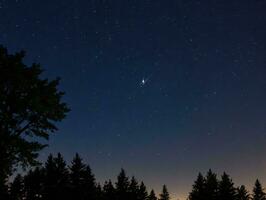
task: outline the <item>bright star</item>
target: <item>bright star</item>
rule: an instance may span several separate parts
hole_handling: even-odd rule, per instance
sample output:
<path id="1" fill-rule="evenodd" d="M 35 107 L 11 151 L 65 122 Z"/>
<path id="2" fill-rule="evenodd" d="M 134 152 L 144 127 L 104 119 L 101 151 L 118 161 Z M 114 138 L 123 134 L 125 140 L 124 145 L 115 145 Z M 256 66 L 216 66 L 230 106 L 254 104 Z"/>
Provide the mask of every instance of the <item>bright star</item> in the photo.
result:
<path id="1" fill-rule="evenodd" d="M 143 78 L 141 81 L 140 85 L 142 86 L 146 85 L 146 84 L 149 80 L 149 78 Z"/>

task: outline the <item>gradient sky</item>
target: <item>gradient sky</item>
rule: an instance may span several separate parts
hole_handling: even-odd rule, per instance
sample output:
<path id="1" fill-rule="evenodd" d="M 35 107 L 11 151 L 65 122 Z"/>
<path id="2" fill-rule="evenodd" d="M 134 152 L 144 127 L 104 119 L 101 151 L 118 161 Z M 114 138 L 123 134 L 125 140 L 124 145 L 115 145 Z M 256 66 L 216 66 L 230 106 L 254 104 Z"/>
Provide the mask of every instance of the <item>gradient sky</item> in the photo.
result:
<path id="1" fill-rule="evenodd" d="M 150 187 L 160 192 L 162 184 L 167 184 L 173 197 L 185 198 L 199 171 L 205 172 L 210 168 L 219 173 L 225 171 L 229 173 L 237 184 L 245 184 L 250 187 L 257 177 L 266 185 L 266 36 L 266 0 L 112 0 L 0 0 L 0 42 L 12 52 L 23 49 L 27 51 L 26 63 L 39 62 L 45 70 L 44 76 L 51 78 L 58 76 L 62 78 L 60 89 L 66 92 L 64 99 L 72 109 L 66 120 L 59 124 L 60 129 L 49 141 L 49 147 L 41 153 L 40 159 L 44 160 L 50 152 L 55 153 L 61 151 L 68 162 L 77 151 L 90 165 L 99 181 L 115 177 L 122 166 L 131 175 L 143 180 Z M 142 85 L 142 79 L 149 79 Z"/>

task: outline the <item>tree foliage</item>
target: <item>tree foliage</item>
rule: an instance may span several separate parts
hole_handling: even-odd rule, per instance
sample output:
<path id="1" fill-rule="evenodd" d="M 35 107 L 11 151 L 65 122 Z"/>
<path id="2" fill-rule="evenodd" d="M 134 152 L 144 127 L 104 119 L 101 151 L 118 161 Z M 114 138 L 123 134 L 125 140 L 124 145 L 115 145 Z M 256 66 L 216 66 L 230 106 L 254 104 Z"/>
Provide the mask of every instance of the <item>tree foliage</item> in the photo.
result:
<path id="1" fill-rule="evenodd" d="M 197 178 L 194 184 L 193 184 L 191 193 L 189 195 L 189 200 L 204 200 L 205 198 L 205 180 L 202 174 L 200 173 L 199 173 Z"/>
<path id="2" fill-rule="evenodd" d="M 46 145 L 39 142 L 36 138 L 37 137 L 48 139 L 50 134 L 51 133 L 57 130 L 55 123 L 64 119 L 69 109 L 66 104 L 62 102 L 62 97 L 64 93 L 58 90 L 59 79 L 51 80 L 41 78 L 43 70 L 39 64 L 34 63 L 29 67 L 22 62 L 26 52 L 21 52 L 13 54 L 9 54 L 6 48 L 0 46 L 0 156 L 0 184 L 2 185 L 15 167 L 20 164 L 24 167 L 29 165 L 33 165 L 37 164 L 36 159 L 38 155 L 38 151 L 44 148 Z"/>
<path id="3" fill-rule="evenodd" d="M 255 183 L 255 185 L 253 189 L 253 191 L 252 200 L 266 200 L 266 195 L 259 180 L 257 179 Z"/>
<path id="4" fill-rule="evenodd" d="M 237 188 L 236 200 L 249 200 L 250 198 L 250 196 L 245 186 L 243 185 L 241 185 L 241 186 Z"/>
<path id="5" fill-rule="evenodd" d="M 131 179 L 128 190 L 129 194 L 128 197 L 129 195 L 129 200 L 134 200 L 138 199 L 138 195 L 139 187 L 138 183 L 135 177 L 133 176 Z"/>
<path id="6" fill-rule="evenodd" d="M 74 200 L 117 200 L 121 199 L 132 200 L 171 200 L 166 184 L 164 185 L 158 199 L 153 189 L 148 193 L 146 185 L 142 181 L 138 182 L 134 176 L 130 178 L 127 176 L 125 170 L 121 168 L 114 185 L 111 180 L 105 181 L 103 185 L 97 183 L 95 177 L 90 168 L 89 165 L 85 164 L 80 156 L 76 154 L 68 167 L 62 155 L 58 153 L 55 157 L 50 153 L 43 167 L 37 167 L 34 169 L 28 171 L 24 176 L 18 175 L 16 177 L 10 185 L 8 190 L 9 192 L 8 197 L 0 199 L 15 200 L 51 200 L 55 199 Z M 207 200 L 211 199 L 220 200 L 266 200 L 266 195 L 260 182 L 256 180 L 251 197 L 243 184 L 239 187 L 235 187 L 233 181 L 228 174 L 223 173 L 220 179 L 218 178 L 216 174 L 209 170 L 205 177 L 200 172 L 198 175 L 192 187 L 192 191 L 189 193 L 188 200 Z"/>
<path id="7" fill-rule="evenodd" d="M 75 196 L 71 198 L 77 198 L 83 200 L 88 199 L 88 197 L 90 197 L 94 196 L 95 199 L 96 197 L 96 187 L 94 175 L 92 173 L 90 167 L 82 162 L 82 160 L 78 154 L 76 154 L 71 163 L 71 166 L 69 167 L 70 171 L 70 178 L 71 190 L 72 190 L 71 194 L 75 194 Z"/>
<path id="8" fill-rule="evenodd" d="M 105 182 L 102 187 L 101 185 L 96 183 L 96 179 L 89 166 L 83 162 L 82 158 L 77 153 L 71 162 L 70 166 L 67 165 L 62 155 L 59 153 L 55 156 L 49 155 L 43 167 L 36 167 L 35 169 L 29 170 L 27 174 L 23 177 L 19 174 L 14 180 L 9 189 L 9 199 L 12 200 L 51 200 L 55 199 L 74 200 L 72 199 L 81 200 L 116 200 L 120 199 L 137 200 L 158 200 L 153 190 L 151 192 L 149 196 L 146 186 L 143 182 L 138 183 L 137 179 L 133 176 L 129 182 L 129 178 L 126 174 L 125 170 L 121 169 L 114 186 L 111 180 Z M 168 193 L 165 185 L 164 195 Z"/>
<path id="9" fill-rule="evenodd" d="M 10 200 L 22 200 L 24 196 L 24 189 L 23 178 L 19 173 L 15 178 L 12 184 L 11 183 L 10 192 Z"/>
<path id="10" fill-rule="evenodd" d="M 148 196 L 147 188 L 146 187 L 144 183 L 142 182 L 141 182 L 137 193 L 138 195 L 137 196 L 137 200 L 147 200 Z"/>
<path id="11" fill-rule="evenodd" d="M 68 199 L 69 195 L 68 194 L 69 190 L 68 185 L 69 187 L 69 173 L 67 169 L 66 163 L 60 153 L 58 153 L 57 157 L 53 157 L 53 155 L 49 155 L 46 163 L 45 164 L 45 171 L 44 186 L 43 199 L 48 200 L 55 198 L 56 199 L 60 199 L 60 198 L 64 199 Z"/>
<path id="12" fill-rule="evenodd" d="M 129 182 L 128 177 L 127 177 L 124 169 L 121 169 L 121 171 L 118 176 L 117 178 L 116 187 L 116 194 L 117 200 L 123 200 L 127 198 L 129 193 Z"/>
<path id="13" fill-rule="evenodd" d="M 148 197 L 148 200 L 157 200 L 157 198 L 155 194 L 154 190 L 151 190 L 151 191 Z"/>
<path id="14" fill-rule="evenodd" d="M 205 198 L 209 200 L 217 200 L 218 194 L 218 182 L 217 175 L 214 173 L 213 173 L 211 169 L 207 172 L 206 178 L 204 179 L 206 179 L 205 184 L 205 190 L 204 195 L 205 193 Z"/>
<path id="15" fill-rule="evenodd" d="M 166 185 L 163 185 L 163 188 L 161 194 L 159 196 L 159 200 L 170 200 L 170 196 L 168 191 Z"/>
<path id="16" fill-rule="evenodd" d="M 37 200 L 41 198 L 42 196 L 44 180 L 44 170 L 38 167 L 33 170 L 30 170 L 27 175 L 24 176 L 24 182 L 25 198 L 28 200 Z"/>
<path id="17" fill-rule="evenodd" d="M 218 199 L 221 200 L 225 200 L 223 199 L 230 200 L 235 200 L 236 198 L 236 190 L 234 186 L 234 184 L 232 180 L 229 176 L 229 175 L 224 172 L 219 183 L 218 187 Z"/>
<path id="18" fill-rule="evenodd" d="M 106 181 L 103 187 L 103 199 L 106 200 L 115 200 L 116 198 L 116 192 L 111 180 L 107 181 Z"/>

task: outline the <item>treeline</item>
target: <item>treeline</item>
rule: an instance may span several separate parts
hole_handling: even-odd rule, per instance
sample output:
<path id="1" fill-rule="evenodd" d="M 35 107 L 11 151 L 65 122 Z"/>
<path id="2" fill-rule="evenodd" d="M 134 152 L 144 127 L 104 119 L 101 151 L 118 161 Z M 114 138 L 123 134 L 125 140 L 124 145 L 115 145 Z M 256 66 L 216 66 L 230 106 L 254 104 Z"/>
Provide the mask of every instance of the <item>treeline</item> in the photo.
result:
<path id="1" fill-rule="evenodd" d="M 189 195 L 188 200 L 266 200 L 266 195 L 261 184 L 258 179 L 257 179 L 253 188 L 252 194 L 249 193 L 244 185 L 238 186 L 240 187 L 235 187 L 235 186 L 232 180 L 229 175 L 224 172 L 219 180 L 217 177 L 217 174 L 213 173 L 210 169 L 207 173 L 208 174 L 204 177 L 200 172 L 197 178 L 192 187 L 192 190 Z"/>
<path id="2" fill-rule="evenodd" d="M 128 177 L 123 169 L 122 169 L 114 183 L 110 180 L 107 181 L 102 185 L 97 182 L 93 173 L 88 165 L 84 163 L 77 153 L 69 165 L 68 166 L 59 152 L 56 157 L 49 155 L 43 167 L 37 167 L 33 170 L 30 170 L 27 174 L 23 176 L 19 174 L 15 177 L 13 181 L 9 186 L 9 200 L 35 200 L 39 199 L 46 200 L 60 199 L 65 200 L 135 200 L 169 200 L 170 196 L 166 186 L 164 185 L 161 192 L 158 197 L 157 197 L 153 189 L 149 193 L 143 182 L 138 182 L 135 177 Z M 188 200 L 266 200 L 266 195 L 260 182 L 257 179 L 251 195 L 243 185 L 236 187 L 228 174 L 223 173 L 220 179 L 218 178 L 216 174 L 209 170 L 204 178 L 200 172 L 192 187 L 192 191 L 189 193 Z"/>
<path id="3" fill-rule="evenodd" d="M 170 198 L 166 185 L 164 185 L 161 193 L 157 199 L 154 190 L 148 192 L 144 182 L 138 182 L 135 177 L 128 178 L 123 168 L 117 177 L 117 179 L 114 183 L 110 180 L 107 181 L 102 185 L 96 182 L 94 174 L 92 172 L 90 167 L 84 163 L 77 153 L 68 167 L 60 152 L 57 156 L 49 155 L 48 158 L 43 167 L 37 167 L 33 170 L 30 170 L 27 174 L 23 176 L 19 174 L 15 177 L 9 188 L 9 200 L 35 200 L 40 199 L 47 200 L 51 200 L 55 199 L 60 200 L 169 200 Z"/>

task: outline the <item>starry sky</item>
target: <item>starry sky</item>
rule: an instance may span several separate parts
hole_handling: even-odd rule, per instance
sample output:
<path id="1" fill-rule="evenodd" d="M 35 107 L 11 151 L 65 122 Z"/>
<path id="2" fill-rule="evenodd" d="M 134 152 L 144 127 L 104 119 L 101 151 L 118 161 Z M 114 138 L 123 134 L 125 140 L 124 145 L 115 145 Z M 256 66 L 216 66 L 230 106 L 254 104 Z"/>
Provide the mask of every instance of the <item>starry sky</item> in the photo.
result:
<path id="1" fill-rule="evenodd" d="M 24 49 L 28 53 L 24 63 L 39 62 L 45 70 L 43 77 L 54 78 L 58 76 L 62 78 L 60 89 L 66 92 L 64 99 L 72 109 L 65 121 L 58 125 L 60 130 L 50 138 L 49 147 L 41 152 L 40 159 L 44 161 L 49 153 L 62 152 L 68 162 L 77 151 L 89 163 L 99 181 L 115 177 L 123 166 L 129 175 L 134 175 L 159 193 L 163 184 L 167 184 L 173 197 L 185 198 L 199 171 L 205 172 L 210 168 L 219 173 L 225 171 L 229 173 L 237 184 L 245 184 L 250 188 L 257 177 L 266 185 L 266 104 L 266 13 L 266 0 L 102 0 L 0 0 L 0 43 L 8 48 L 11 53 Z"/>

